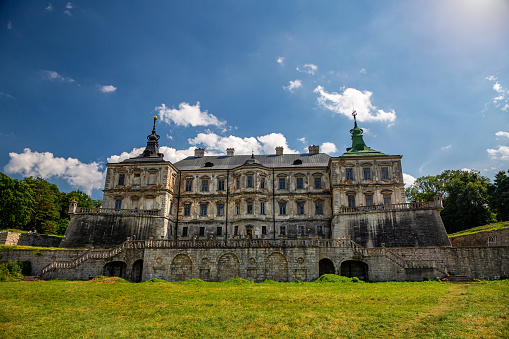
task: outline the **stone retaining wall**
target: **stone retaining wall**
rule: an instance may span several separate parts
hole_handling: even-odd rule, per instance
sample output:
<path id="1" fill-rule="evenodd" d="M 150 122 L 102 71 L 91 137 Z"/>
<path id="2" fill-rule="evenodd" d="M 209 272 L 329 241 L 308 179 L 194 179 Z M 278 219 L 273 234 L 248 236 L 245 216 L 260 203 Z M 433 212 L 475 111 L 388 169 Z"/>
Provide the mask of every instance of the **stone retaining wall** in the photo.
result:
<path id="1" fill-rule="evenodd" d="M 482 247 L 487 246 L 491 247 L 498 246 L 509 246 L 509 228 L 507 228 L 498 230 L 481 232 L 453 237 L 449 238 L 453 247 Z"/>
<path id="2" fill-rule="evenodd" d="M 47 247 L 59 247 L 62 238 L 53 236 L 42 235 L 13 232 L 0 232 L 0 245 L 13 245 L 24 246 Z"/>

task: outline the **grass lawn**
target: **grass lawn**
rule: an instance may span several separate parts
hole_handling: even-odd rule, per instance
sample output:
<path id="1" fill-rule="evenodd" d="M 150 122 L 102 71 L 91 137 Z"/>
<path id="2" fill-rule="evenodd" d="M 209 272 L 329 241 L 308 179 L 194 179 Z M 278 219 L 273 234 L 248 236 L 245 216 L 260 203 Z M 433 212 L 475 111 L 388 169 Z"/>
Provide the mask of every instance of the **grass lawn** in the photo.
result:
<path id="1" fill-rule="evenodd" d="M 221 283 L 186 282 L 182 283 L 150 282 L 136 284 L 118 281 L 114 283 L 51 281 L 0 283 L 0 338 L 114 338 L 118 337 L 157 338 L 287 337 L 294 338 L 388 338 L 509 338 L 509 280 L 468 284 L 455 284 L 436 282 L 406 283 L 238 283 L 231 282 Z"/>
<path id="2" fill-rule="evenodd" d="M 504 221 L 506 222 L 501 222 L 489 224 L 472 228 L 458 232 L 451 234 L 447 235 L 450 237 L 453 237 L 482 232 L 499 230 L 502 229 L 509 228 L 509 221 Z"/>

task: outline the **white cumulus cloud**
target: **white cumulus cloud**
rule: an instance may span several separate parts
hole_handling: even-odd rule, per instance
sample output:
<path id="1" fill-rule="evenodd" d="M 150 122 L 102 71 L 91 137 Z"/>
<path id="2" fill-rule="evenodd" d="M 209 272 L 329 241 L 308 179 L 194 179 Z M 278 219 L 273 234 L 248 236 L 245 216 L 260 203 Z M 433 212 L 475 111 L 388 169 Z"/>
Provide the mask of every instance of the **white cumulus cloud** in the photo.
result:
<path id="1" fill-rule="evenodd" d="M 45 8 L 46 10 L 51 12 L 55 10 L 54 9 L 51 3 L 48 3 L 48 6 Z"/>
<path id="2" fill-rule="evenodd" d="M 367 74 L 367 70 L 364 68 L 363 67 L 360 71 L 361 74 Z"/>
<path id="3" fill-rule="evenodd" d="M 112 85 L 105 85 L 103 86 L 99 86 L 99 90 L 104 93 L 111 93 L 116 91 L 117 89 L 118 88 Z"/>
<path id="4" fill-rule="evenodd" d="M 169 161 L 173 163 L 177 162 L 189 156 L 194 155 L 194 149 L 197 147 L 189 147 L 188 149 L 180 150 L 173 148 L 165 146 L 159 147 L 159 152 L 164 154 L 164 160 Z M 119 155 L 113 155 L 107 158 L 108 163 L 118 163 L 130 158 L 136 157 L 142 154 L 145 148 L 144 146 L 139 148 L 133 148 L 133 150 L 129 152 L 123 152 Z"/>
<path id="5" fill-rule="evenodd" d="M 276 60 L 277 64 L 278 62 L 279 64 L 284 66 L 284 57 L 278 57 Z"/>
<path id="6" fill-rule="evenodd" d="M 410 186 L 415 182 L 416 178 L 411 175 L 407 174 L 408 173 L 403 173 L 403 180 L 405 184 L 406 187 Z"/>
<path id="7" fill-rule="evenodd" d="M 498 132 L 497 131 L 495 135 L 497 136 L 504 137 L 505 137 L 509 138 L 509 132 L 499 131 Z"/>
<path id="8" fill-rule="evenodd" d="M 324 142 L 320 147 L 320 152 L 329 154 L 336 153 L 338 150 L 335 144 L 331 142 Z"/>
<path id="9" fill-rule="evenodd" d="M 235 148 L 235 154 L 251 154 L 252 151 L 256 154 L 274 154 L 276 145 L 284 147 L 284 153 L 289 154 L 299 153 L 289 147 L 285 136 L 280 133 L 273 133 L 257 137 L 247 137 L 243 138 L 231 135 L 226 137 L 221 136 L 211 132 L 200 133 L 194 138 L 188 140 L 191 145 L 203 145 L 207 151 L 212 151 L 215 153 L 225 154 L 227 148 Z"/>
<path id="10" fill-rule="evenodd" d="M 59 74 L 59 73 L 55 71 L 45 70 L 41 70 L 40 73 L 43 79 L 47 80 L 56 81 L 60 81 L 75 82 L 75 80 L 69 77 L 66 77 Z"/>
<path id="11" fill-rule="evenodd" d="M 499 108 L 504 111 L 508 111 L 509 109 L 509 89 L 504 88 L 502 85 L 495 76 L 486 77 L 487 80 L 496 82 L 492 85 L 492 89 L 496 92 L 496 96 L 493 98 L 493 102 L 495 106 L 495 107 Z"/>
<path id="12" fill-rule="evenodd" d="M 509 146 L 500 146 L 499 144 L 498 149 L 487 149 L 487 151 L 490 157 L 494 159 L 505 160 L 509 160 Z"/>
<path id="13" fill-rule="evenodd" d="M 307 141 L 305 137 L 301 137 L 303 138 L 296 139 L 299 141 L 303 143 L 303 144 L 307 144 Z"/>
<path id="14" fill-rule="evenodd" d="M 332 92 L 332 93 L 327 92 L 322 86 L 317 86 L 314 91 L 314 92 L 320 95 L 317 100 L 319 105 L 335 113 L 341 114 L 353 119 L 351 114 L 354 107 L 357 112 L 357 120 L 361 122 L 368 121 L 379 121 L 393 123 L 396 119 L 396 114 L 394 110 L 386 111 L 379 109 L 371 103 L 372 92 L 368 91 L 361 91 L 354 88 L 348 88 L 344 89 L 343 93 Z"/>
<path id="15" fill-rule="evenodd" d="M 11 174 L 19 174 L 25 176 L 41 177 L 47 179 L 54 177 L 62 178 L 71 185 L 85 192 L 90 195 L 92 190 L 101 188 L 104 181 L 104 172 L 100 171 L 102 166 L 98 163 L 94 162 L 87 164 L 81 162 L 77 159 L 56 157 L 50 152 L 32 152 L 29 148 L 25 148 L 23 153 L 18 154 L 13 152 L 9 153 L 10 159 L 8 163 L 4 168 L 5 172 Z"/>
<path id="16" fill-rule="evenodd" d="M 181 102 L 178 109 L 166 107 L 164 103 L 160 107 L 156 107 L 156 109 L 159 113 L 161 120 L 169 124 L 174 123 L 175 125 L 186 126 L 186 127 L 190 125 L 194 127 L 199 126 L 207 126 L 212 125 L 220 127 L 226 124 L 224 121 L 220 121 L 217 117 L 205 111 L 201 111 L 199 101 L 194 106 L 185 102 Z"/>
<path id="17" fill-rule="evenodd" d="M 453 147 L 452 146 L 452 145 L 449 144 L 449 145 L 441 147 L 441 150 L 447 150 Z"/>
<path id="18" fill-rule="evenodd" d="M 287 86 L 283 86 L 283 89 L 289 91 L 293 93 L 295 89 L 301 88 L 302 86 L 302 81 L 297 79 L 294 81 L 289 81 L 289 85 Z"/>
<path id="19" fill-rule="evenodd" d="M 304 64 L 302 68 L 296 67 L 297 71 L 307 73 L 313 75 L 314 75 L 318 68 L 316 65 L 312 64 Z"/>

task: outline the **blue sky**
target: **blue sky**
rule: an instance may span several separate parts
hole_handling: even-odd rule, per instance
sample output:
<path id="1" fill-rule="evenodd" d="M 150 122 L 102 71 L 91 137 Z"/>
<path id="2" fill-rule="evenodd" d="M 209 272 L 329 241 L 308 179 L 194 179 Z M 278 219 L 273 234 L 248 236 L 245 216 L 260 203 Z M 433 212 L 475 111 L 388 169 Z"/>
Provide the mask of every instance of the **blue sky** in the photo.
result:
<path id="1" fill-rule="evenodd" d="M 13 177 L 42 176 L 66 191 L 78 188 L 100 199 L 106 162 L 120 160 L 139 152 L 151 130 L 153 116 L 158 115 L 157 129 L 165 159 L 175 161 L 192 154 L 194 147 L 205 147 L 208 154 L 224 153 L 227 147 L 234 147 L 237 153 L 274 153 L 274 146 L 285 146 L 285 152 L 302 152 L 310 144 L 321 144 L 321 150 L 337 157 L 350 145 L 351 112 L 354 105 L 368 146 L 385 153 L 403 155 L 402 165 L 406 180 L 426 175 L 435 175 L 446 169 L 475 169 L 492 179 L 497 172 L 509 168 L 509 4 L 507 0 L 343 1 L 77 1 L 2 1 L 0 7 L 0 169 Z"/>

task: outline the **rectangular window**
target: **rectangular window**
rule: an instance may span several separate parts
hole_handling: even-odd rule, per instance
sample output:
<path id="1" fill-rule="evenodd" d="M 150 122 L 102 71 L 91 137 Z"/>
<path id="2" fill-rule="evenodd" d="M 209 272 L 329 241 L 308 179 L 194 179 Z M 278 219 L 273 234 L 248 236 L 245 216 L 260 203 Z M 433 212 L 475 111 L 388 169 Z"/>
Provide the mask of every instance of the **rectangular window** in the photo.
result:
<path id="1" fill-rule="evenodd" d="M 206 192 L 209 190 L 209 181 L 206 179 L 204 179 L 202 180 L 201 191 Z"/>
<path id="2" fill-rule="evenodd" d="M 390 205 L 391 203 L 391 194 L 383 194 L 384 205 Z"/>
<path id="3" fill-rule="evenodd" d="M 381 179 L 389 179 L 389 171 L 388 167 L 381 167 Z"/>
<path id="4" fill-rule="evenodd" d="M 192 190 L 192 180 L 186 180 L 185 183 L 185 191 L 189 191 L 188 192 Z"/>
<path id="5" fill-rule="evenodd" d="M 299 215 L 303 215 L 304 213 L 304 202 L 298 202 L 297 205 L 297 214 Z"/>
<path id="6" fill-rule="evenodd" d="M 371 180 L 371 169 L 369 168 L 363 168 L 364 180 Z"/>
<path id="7" fill-rule="evenodd" d="M 280 235 L 286 235 L 286 227 L 284 226 L 280 226 Z"/>
<path id="8" fill-rule="evenodd" d="M 122 201 L 123 200 L 115 200 L 115 209 L 121 209 Z"/>
<path id="9" fill-rule="evenodd" d="M 185 204 L 184 207 L 184 216 L 190 216 L 190 211 L 191 205 L 189 204 Z"/>
<path id="10" fill-rule="evenodd" d="M 267 226 L 262 226 L 262 235 L 267 235 Z"/>
<path id="11" fill-rule="evenodd" d="M 266 213 L 265 206 L 265 202 L 261 202 L 260 205 L 260 214 L 265 215 Z"/>
<path id="12" fill-rule="evenodd" d="M 369 194 L 370 195 L 365 195 L 366 205 L 367 206 L 372 206 L 374 204 L 373 199 L 373 195 Z"/>
<path id="13" fill-rule="evenodd" d="M 187 237 L 188 235 L 188 227 L 183 227 L 182 230 L 182 235 L 183 237 Z"/>
<path id="14" fill-rule="evenodd" d="M 169 214 L 172 215 L 173 213 L 173 203 L 170 203 Z"/>
<path id="15" fill-rule="evenodd" d="M 239 233 L 239 226 L 234 226 L 234 234 L 236 237 Z"/>
<path id="16" fill-rule="evenodd" d="M 323 226 L 320 225 L 316 227 L 316 233 L 319 235 L 323 235 Z"/>
<path id="17" fill-rule="evenodd" d="M 316 189 L 320 189 L 322 188 L 321 177 L 315 177 L 314 180 L 314 188 Z"/>
<path id="18" fill-rule="evenodd" d="M 263 189 L 265 188 L 265 178 L 262 177 L 260 180 L 260 188 Z"/>
<path id="19" fill-rule="evenodd" d="M 205 234 L 205 227 L 200 227 L 199 230 L 199 236 L 204 236 Z"/>
<path id="20" fill-rule="evenodd" d="M 149 173 L 148 184 L 150 185 L 154 185 L 156 181 L 156 172 L 151 172 Z"/>
<path id="21" fill-rule="evenodd" d="M 279 178 L 279 189 L 286 189 L 286 179 L 284 178 Z"/>
<path id="22" fill-rule="evenodd" d="M 296 188 L 299 189 L 305 188 L 302 186 L 304 186 L 303 183 L 303 179 L 302 177 L 298 177 L 297 179 L 296 177 Z"/>
<path id="23" fill-rule="evenodd" d="M 315 205 L 315 214 L 319 214 L 319 215 L 323 214 L 323 207 L 322 202 L 316 202 Z"/>
<path id="24" fill-rule="evenodd" d="M 298 226 L 298 232 L 301 236 L 305 235 L 305 231 L 304 226 Z"/>
<path id="25" fill-rule="evenodd" d="M 225 189 L 225 180 L 221 179 L 219 179 L 218 182 L 218 186 L 217 190 L 220 191 L 224 191 Z"/>
<path id="26" fill-rule="evenodd" d="M 201 204 L 200 207 L 200 215 L 203 216 L 207 216 L 207 204 Z"/>
<path id="27" fill-rule="evenodd" d="M 216 235 L 218 236 L 221 236 L 222 234 L 222 227 L 217 227 L 216 231 Z"/>
<path id="28" fill-rule="evenodd" d="M 134 173 L 134 180 L 133 184 L 136 185 L 140 185 L 141 179 L 141 177 L 140 173 Z"/>
<path id="29" fill-rule="evenodd" d="M 217 207 L 217 215 L 219 216 L 223 216 L 224 214 L 224 204 L 218 204 Z"/>
<path id="30" fill-rule="evenodd" d="M 355 207 L 355 196 L 353 195 L 348 195 L 348 207 Z"/>
<path id="31" fill-rule="evenodd" d="M 354 180 L 353 169 L 354 168 L 346 168 L 346 180 Z"/>
<path id="32" fill-rule="evenodd" d="M 240 177 L 237 177 L 236 180 L 236 189 L 240 189 Z"/>
<path id="33" fill-rule="evenodd" d="M 247 176 L 247 187 L 251 188 L 252 186 L 253 188 L 253 176 Z"/>
<path id="34" fill-rule="evenodd" d="M 119 174 L 118 183 L 118 185 L 125 185 L 125 174 Z"/>
<path id="35" fill-rule="evenodd" d="M 279 214 L 282 215 L 286 215 L 286 203 L 279 203 Z"/>
<path id="36" fill-rule="evenodd" d="M 240 214 L 240 203 L 236 202 L 238 203 L 235 203 L 235 214 L 238 215 Z"/>
<path id="37" fill-rule="evenodd" d="M 247 214 L 253 214 L 253 203 L 251 202 L 247 202 Z"/>

